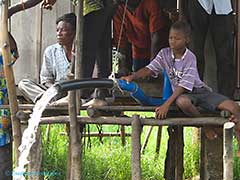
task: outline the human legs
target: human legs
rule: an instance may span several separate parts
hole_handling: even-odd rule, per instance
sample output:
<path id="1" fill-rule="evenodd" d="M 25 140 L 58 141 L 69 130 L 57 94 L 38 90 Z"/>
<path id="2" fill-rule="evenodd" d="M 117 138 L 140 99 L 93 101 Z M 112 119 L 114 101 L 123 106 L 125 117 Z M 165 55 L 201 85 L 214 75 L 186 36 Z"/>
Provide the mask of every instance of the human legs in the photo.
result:
<path id="1" fill-rule="evenodd" d="M 189 0 L 188 3 L 188 10 L 189 18 L 192 29 L 192 37 L 193 49 L 192 49 L 196 56 L 197 60 L 197 64 L 198 70 L 201 80 L 203 80 L 204 74 L 205 65 L 204 50 L 205 41 L 208 30 L 209 22 L 209 16 L 201 6 L 198 1 L 193 0 Z"/>
<path id="2" fill-rule="evenodd" d="M 235 123 L 235 132 L 238 143 L 238 150 L 237 155 L 240 159 L 240 106 L 238 104 L 231 100 L 226 100 L 224 101 L 218 105 L 218 109 L 222 110 L 226 110 L 230 112 L 231 114 L 232 112 L 232 114 L 229 119 L 231 121 Z"/>
<path id="3" fill-rule="evenodd" d="M 98 78 L 108 78 L 109 74 L 110 75 L 112 67 L 112 55 L 111 36 L 111 16 L 113 9 L 113 5 L 111 5 L 107 0 L 105 6 L 104 11 L 104 15 L 102 19 L 102 23 L 106 25 L 104 26 L 103 27 L 102 36 L 99 43 L 99 46 L 97 54 L 97 68 Z M 110 95 L 109 90 L 107 89 L 95 89 L 95 93 L 94 94 L 95 98 L 103 99 L 104 101 L 105 97 L 111 96 Z"/>
<path id="4" fill-rule="evenodd" d="M 219 93 L 231 98 L 233 98 L 234 91 L 235 87 L 234 82 L 235 82 L 234 57 L 233 59 L 234 54 L 233 41 L 233 18 L 232 14 L 226 15 L 216 15 L 214 12 L 210 17 L 210 30 L 214 45 L 216 54 L 217 73 L 218 91 Z"/>
<path id="5" fill-rule="evenodd" d="M 101 21 L 104 16 L 104 12 L 103 10 L 99 10 L 90 13 L 84 16 L 84 20 L 83 39 L 83 51 L 82 68 L 80 72 L 82 76 L 82 78 L 92 78 L 93 70 L 95 65 L 97 54 L 99 44 L 101 37 L 101 29 L 103 29 L 102 25 L 103 26 Z M 85 90 L 81 90 L 81 98 L 86 98 L 84 99 L 90 98 L 92 91 L 88 89 L 83 89 Z"/>
<path id="6" fill-rule="evenodd" d="M 37 103 L 36 102 L 41 95 L 45 92 L 47 88 L 41 85 L 36 83 L 33 81 L 29 79 L 23 79 L 19 82 L 18 86 L 19 90 L 23 93 L 24 97 L 31 100 L 33 103 Z"/>
<path id="7" fill-rule="evenodd" d="M 192 101 L 189 97 L 185 95 L 183 95 L 179 96 L 176 100 L 176 103 L 177 107 L 181 109 L 182 112 L 183 110 L 183 113 L 190 117 L 197 117 L 201 114 L 200 113 L 196 107 L 192 102 Z M 216 138 L 217 136 L 216 132 L 211 128 L 210 127 L 206 127 L 205 130 L 205 134 L 207 137 L 207 138 L 211 140 Z"/>

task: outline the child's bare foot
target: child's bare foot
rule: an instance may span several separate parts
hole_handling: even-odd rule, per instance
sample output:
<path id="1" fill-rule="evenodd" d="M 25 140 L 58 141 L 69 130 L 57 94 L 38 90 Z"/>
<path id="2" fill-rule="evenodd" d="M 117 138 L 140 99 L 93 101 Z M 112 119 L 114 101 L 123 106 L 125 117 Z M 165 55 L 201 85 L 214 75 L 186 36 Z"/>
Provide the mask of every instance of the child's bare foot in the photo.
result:
<path id="1" fill-rule="evenodd" d="M 204 129 L 205 135 L 209 140 L 213 140 L 217 138 L 218 136 L 216 132 L 211 128 L 209 127 L 207 127 Z"/>

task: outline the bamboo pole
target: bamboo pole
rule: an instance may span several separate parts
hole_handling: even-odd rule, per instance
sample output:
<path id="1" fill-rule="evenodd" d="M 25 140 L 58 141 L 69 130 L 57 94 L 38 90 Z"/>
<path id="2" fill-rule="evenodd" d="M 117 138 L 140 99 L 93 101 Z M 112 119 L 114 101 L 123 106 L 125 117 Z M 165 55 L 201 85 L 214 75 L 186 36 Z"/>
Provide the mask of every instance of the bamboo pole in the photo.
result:
<path id="1" fill-rule="evenodd" d="M 233 142 L 233 129 L 235 124 L 232 122 L 228 122 L 224 124 L 224 134 L 223 139 L 224 137 L 223 144 L 224 142 L 223 163 L 224 168 L 223 175 L 223 180 L 232 180 L 233 178 L 233 148 L 232 150 Z"/>
<path id="2" fill-rule="evenodd" d="M 16 114 L 18 111 L 18 106 L 16 94 L 16 89 L 13 71 L 12 67 L 8 65 L 11 61 L 10 47 L 8 35 L 8 27 L 7 23 L 8 15 L 8 1 L 6 0 L 0 0 L 0 28 L 0 35 L 1 49 L 3 58 L 4 68 L 4 72 L 6 79 L 8 93 L 8 97 L 10 106 L 11 118 L 13 133 L 13 138 L 15 149 L 16 156 L 18 160 L 19 155 L 18 148 L 21 142 L 21 138 L 20 121 L 17 119 Z"/>
<path id="3" fill-rule="evenodd" d="M 141 180 L 141 156 L 140 152 L 141 146 L 141 132 L 142 130 L 141 121 L 138 114 L 133 116 L 132 127 L 132 143 L 131 141 L 132 147 L 132 165 L 131 163 L 132 169 L 132 180 Z"/>

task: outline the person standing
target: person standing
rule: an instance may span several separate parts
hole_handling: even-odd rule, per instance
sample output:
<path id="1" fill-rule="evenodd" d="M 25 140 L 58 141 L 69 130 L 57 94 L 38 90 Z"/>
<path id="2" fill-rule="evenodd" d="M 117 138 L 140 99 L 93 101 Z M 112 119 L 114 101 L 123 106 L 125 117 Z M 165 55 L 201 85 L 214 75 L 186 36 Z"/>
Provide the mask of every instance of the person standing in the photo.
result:
<path id="1" fill-rule="evenodd" d="M 124 1 L 120 1 L 114 16 L 114 40 L 116 47 L 119 46 L 119 51 L 122 55 L 123 58 L 126 52 L 127 42 L 131 43 L 132 53 L 132 61 L 133 67 L 129 70 L 136 71 L 145 66 L 153 59 L 161 48 L 168 46 L 168 27 L 167 18 L 163 14 L 160 4 L 157 0 L 127 0 L 127 4 L 125 0 Z M 120 58 L 119 67 L 119 75 L 127 75 L 126 69 L 129 69 L 129 67 L 124 67 L 128 64 L 127 59 Z"/>
<path id="2" fill-rule="evenodd" d="M 218 92 L 233 99 L 234 90 L 235 86 L 234 83 L 235 78 L 234 61 L 233 38 L 233 24 L 232 7 L 231 0 L 188 0 L 186 9 L 187 11 L 186 15 L 192 27 L 192 33 L 193 51 L 197 58 L 197 64 L 200 77 L 203 81 L 204 76 L 205 66 L 204 47 L 208 31 L 210 31 L 211 36 L 216 55 L 217 74 Z"/>
<path id="3" fill-rule="evenodd" d="M 111 69 L 111 38 L 110 34 L 111 30 L 111 22 L 113 11 L 113 5 L 111 0 L 83 0 L 83 18 L 84 22 L 83 29 L 83 52 L 82 67 L 81 71 L 82 75 L 82 78 L 92 78 L 95 65 L 96 63 L 97 71 L 97 78 L 106 78 L 110 75 Z M 102 103 L 106 105 L 105 97 L 111 96 L 107 89 L 95 89 L 93 102 L 92 101 L 84 105 L 91 105 L 99 103 L 102 104 Z M 91 92 L 87 89 L 85 90 L 81 90 L 81 99 L 87 99 L 91 97 Z"/>

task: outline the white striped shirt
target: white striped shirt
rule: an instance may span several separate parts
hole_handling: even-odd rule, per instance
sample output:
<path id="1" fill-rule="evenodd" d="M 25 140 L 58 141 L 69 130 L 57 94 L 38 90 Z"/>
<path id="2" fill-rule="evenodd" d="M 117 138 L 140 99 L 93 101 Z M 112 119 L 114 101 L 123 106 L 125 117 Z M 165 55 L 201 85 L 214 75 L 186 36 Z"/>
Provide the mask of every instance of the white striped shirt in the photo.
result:
<path id="1" fill-rule="evenodd" d="M 69 71 L 70 67 L 70 63 L 67 58 L 64 50 L 62 46 L 57 43 L 47 47 L 45 51 L 44 52 L 43 59 L 43 63 L 41 69 L 40 78 L 41 84 L 43 84 L 47 82 L 54 83 L 55 83 L 62 80 L 66 80 L 67 78 L 67 74 Z"/>
<path id="2" fill-rule="evenodd" d="M 174 91 L 178 85 L 179 86 L 180 86 L 187 90 L 192 91 L 194 87 L 195 88 L 199 88 L 205 86 L 205 84 L 200 80 L 199 75 L 197 70 L 196 59 L 195 55 L 188 49 L 187 48 L 185 52 L 181 59 L 175 59 L 173 55 L 172 50 L 169 48 L 163 48 L 158 54 L 150 63 L 150 64 L 146 66 L 149 69 L 154 73 L 154 76 L 156 76 L 163 71 L 166 71 L 171 82 L 172 88 Z"/>

